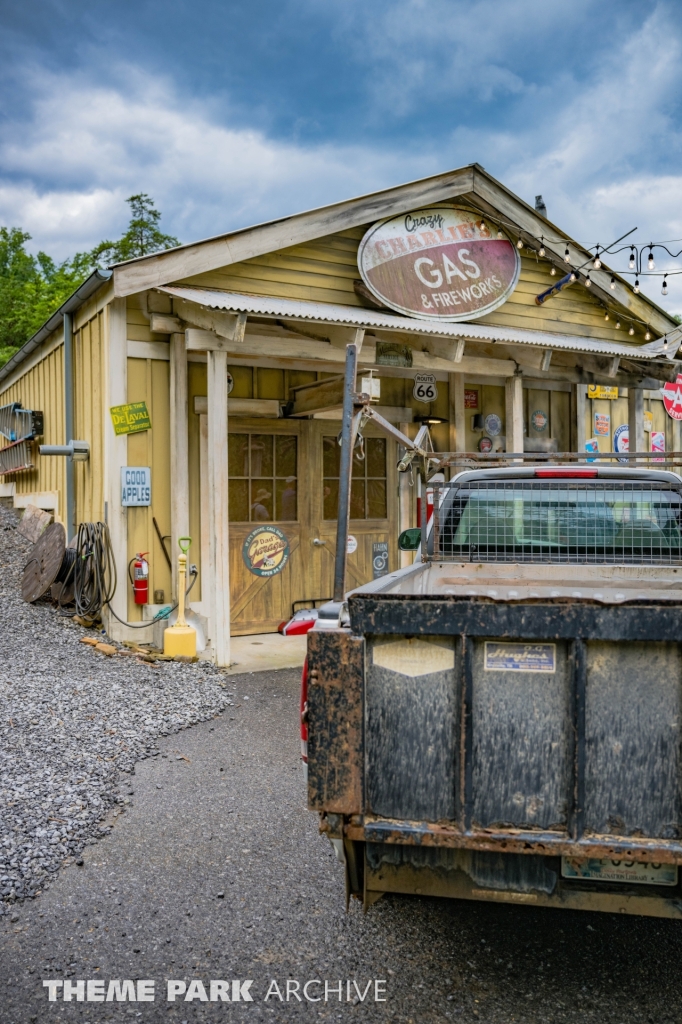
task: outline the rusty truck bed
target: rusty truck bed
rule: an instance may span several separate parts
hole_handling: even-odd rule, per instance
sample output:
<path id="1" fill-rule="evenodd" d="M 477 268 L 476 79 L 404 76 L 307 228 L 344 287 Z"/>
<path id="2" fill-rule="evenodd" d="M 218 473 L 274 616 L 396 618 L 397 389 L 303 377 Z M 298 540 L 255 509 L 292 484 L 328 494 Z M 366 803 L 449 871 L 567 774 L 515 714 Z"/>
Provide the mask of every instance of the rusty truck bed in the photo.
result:
<path id="1" fill-rule="evenodd" d="M 608 858 L 618 862 L 682 865 L 682 811 L 680 797 L 682 646 L 677 640 L 682 620 L 681 570 L 673 566 L 553 566 L 430 562 L 416 565 L 368 585 L 348 596 L 350 628 L 313 631 L 309 636 L 310 684 L 309 805 L 323 813 L 323 829 L 331 836 L 364 845 L 364 896 L 373 889 L 457 895 L 469 898 L 519 900 L 682 917 L 681 887 L 599 886 L 560 878 L 565 863 Z M 494 882 L 498 856 L 521 858 L 517 884 Z"/>

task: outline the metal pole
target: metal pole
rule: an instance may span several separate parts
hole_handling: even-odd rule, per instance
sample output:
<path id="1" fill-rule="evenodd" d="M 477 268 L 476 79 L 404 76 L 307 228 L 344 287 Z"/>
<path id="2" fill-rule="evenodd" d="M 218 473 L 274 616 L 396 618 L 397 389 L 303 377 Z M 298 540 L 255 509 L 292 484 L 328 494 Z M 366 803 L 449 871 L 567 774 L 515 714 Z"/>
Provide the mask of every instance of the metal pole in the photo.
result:
<path id="1" fill-rule="evenodd" d="M 345 594 L 345 584 L 347 553 L 347 543 L 350 513 L 353 443 L 353 418 L 358 348 L 356 344 L 349 344 L 346 348 L 346 358 L 341 436 L 342 436 L 340 463 L 339 492 L 333 599 L 337 602 L 343 601 Z"/>
<path id="2" fill-rule="evenodd" d="M 64 393 L 65 441 L 67 445 L 74 439 L 73 368 L 73 318 L 71 313 L 64 313 L 63 318 L 64 340 Z M 67 543 L 76 535 L 75 480 L 74 459 L 69 455 L 66 464 L 66 523 Z"/>

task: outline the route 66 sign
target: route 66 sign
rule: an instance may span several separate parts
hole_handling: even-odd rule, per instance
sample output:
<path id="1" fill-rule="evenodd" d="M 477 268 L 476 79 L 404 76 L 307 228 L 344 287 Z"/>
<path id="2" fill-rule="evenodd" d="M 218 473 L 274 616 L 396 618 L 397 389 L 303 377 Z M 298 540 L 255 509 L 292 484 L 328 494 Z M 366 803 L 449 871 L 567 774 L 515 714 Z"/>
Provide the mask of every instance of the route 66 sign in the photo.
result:
<path id="1" fill-rule="evenodd" d="M 436 383 L 436 378 L 433 374 L 421 373 L 415 376 L 414 382 L 413 395 L 416 400 L 425 403 L 430 403 L 437 400 L 438 394 Z"/>

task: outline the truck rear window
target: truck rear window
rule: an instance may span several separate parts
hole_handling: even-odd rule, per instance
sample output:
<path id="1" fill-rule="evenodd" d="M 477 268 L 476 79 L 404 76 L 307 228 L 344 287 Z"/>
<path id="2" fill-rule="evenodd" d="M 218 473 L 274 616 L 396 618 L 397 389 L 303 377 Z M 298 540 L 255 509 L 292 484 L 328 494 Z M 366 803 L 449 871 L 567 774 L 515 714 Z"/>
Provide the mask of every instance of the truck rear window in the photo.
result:
<path id="1" fill-rule="evenodd" d="M 682 561 L 682 512 L 680 491 L 666 485 L 613 481 L 496 481 L 471 482 L 445 491 L 442 501 L 434 500 L 434 523 L 429 548 L 433 558 L 461 558 L 474 561 L 544 561 L 632 563 L 678 563 Z"/>

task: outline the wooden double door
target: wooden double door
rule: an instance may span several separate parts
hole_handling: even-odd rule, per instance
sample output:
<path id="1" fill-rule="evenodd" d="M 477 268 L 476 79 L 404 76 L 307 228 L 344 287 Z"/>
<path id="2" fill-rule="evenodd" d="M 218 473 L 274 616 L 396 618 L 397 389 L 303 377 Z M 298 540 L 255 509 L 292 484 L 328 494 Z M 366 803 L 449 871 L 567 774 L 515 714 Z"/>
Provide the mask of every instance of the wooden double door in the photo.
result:
<path id="1" fill-rule="evenodd" d="M 341 425 L 339 420 L 237 420 L 230 420 L 228 466 L 230 490 L 229 526 L 230 546 L 231 633 L 237 635 L 275 631 L 281 621 L 288 619 L 295 602 L 318 601 L 332 597 L 336 538 L 340 447 L 337 440 Z M 374 431 L 364 431 L 364 444 L 356 449 L 353 462 L 350 535 L 346 587 L 347 591 L 398 567 L 398 505 L 395 443 Z"/>

